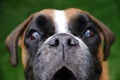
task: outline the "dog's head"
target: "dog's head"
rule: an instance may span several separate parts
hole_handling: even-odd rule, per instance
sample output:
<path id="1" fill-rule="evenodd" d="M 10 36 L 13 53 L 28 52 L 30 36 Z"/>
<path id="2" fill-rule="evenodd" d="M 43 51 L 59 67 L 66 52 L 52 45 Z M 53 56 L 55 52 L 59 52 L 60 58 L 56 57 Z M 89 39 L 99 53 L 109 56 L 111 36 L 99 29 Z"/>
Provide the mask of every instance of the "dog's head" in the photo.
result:
<path id="1" fill-rule="evenodd" d="M 17 63 L 17 53 L 16 49 L 18 42 L 22 49 L 22 60 L 25 70 L 26 79 L 29 80 L 98 80 L 101 73 L 101 65 L 100 63 L 105 60 L 106 60 L 109 54 L 110 48 L 114 40 L 114 37 L 111 31 L 102 23 L 94 17 L 87 12 L 77 9 L 76 9 L 70 8 L 72 9 L 60 10 L 46 9 L 31 15 L 30 17 L 21 24 L 7 37 L 6 41 L 6 45 L 10 53 L 10 61 L 14 67 Z"/>

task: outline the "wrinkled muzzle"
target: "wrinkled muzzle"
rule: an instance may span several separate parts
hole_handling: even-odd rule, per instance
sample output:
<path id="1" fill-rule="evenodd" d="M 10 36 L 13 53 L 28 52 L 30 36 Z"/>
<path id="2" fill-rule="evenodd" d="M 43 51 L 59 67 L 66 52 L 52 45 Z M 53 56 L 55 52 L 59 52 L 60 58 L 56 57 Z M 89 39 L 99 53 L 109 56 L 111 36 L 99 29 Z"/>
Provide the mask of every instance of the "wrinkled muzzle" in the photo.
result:
<path id="1" fill-rule="evenodd" d="M 32 65 L 34 78 L 36 80 L 98 80 L 99 74 L 96 73 L 101 72 L 98 70 L 100 70 L 97 63 L 92 56 L 89 51 L 88 47 L 79 39 L 71 35 L 67 34 L 57 34 L 49 38 L 42 44 L 34 58 L 33 61 Z"/>

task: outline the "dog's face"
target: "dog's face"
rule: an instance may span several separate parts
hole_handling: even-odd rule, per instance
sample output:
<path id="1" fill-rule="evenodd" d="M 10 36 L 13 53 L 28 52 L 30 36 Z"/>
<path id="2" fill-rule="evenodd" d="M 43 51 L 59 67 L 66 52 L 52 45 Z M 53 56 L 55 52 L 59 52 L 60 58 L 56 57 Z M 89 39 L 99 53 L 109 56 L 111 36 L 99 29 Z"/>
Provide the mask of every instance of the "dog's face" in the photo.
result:
<path id="1" fill-rule="evenodd" d="M 101 61 L 106 60 L 107 57 L 109 53 L 109 49 L 114 40 L 114 37 L 110 30 L 103 24 L 95 18 L 88 13 L 81 10 L 75 9 L 68 9 L 63 11 L 47 9 L 34 14 L 31 16 L 29 18 L 13 31 L 6 41 L 6 44 L 11 54 L 11 63 L 16 66 L 16 45 L 18 41 L 22 49 L 22 59 L 25 70 L 25 75 L 27 80 L 98 80 L 100 76 L 102 69 L 101 65 Z M 102 44 L 104 41 L 104 49 L 102 49 Z"/>

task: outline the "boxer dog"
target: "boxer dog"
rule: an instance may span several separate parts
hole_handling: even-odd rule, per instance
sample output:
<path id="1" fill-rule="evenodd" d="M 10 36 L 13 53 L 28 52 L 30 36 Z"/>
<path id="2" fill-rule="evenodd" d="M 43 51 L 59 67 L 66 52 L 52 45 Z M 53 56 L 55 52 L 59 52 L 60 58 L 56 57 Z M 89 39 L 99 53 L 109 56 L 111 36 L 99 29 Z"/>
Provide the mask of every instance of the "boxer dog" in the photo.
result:
<path id="1" fill-rule="evenodd" d="M 22 49 L 22 61 L 24 68 L 26 80 L 109 80 L 108 73 L 107 59 L 109 55 L 110 51 L 110 48 L 114 41 L 114 36 L 112 32 L 108 29 L 106 25 L 105 25 L 93 16 L 87 12 L 82 10 L 73 8 L 69 8 L 69 9 L 64 10 L 46 9 L 39 12 L 33 14 L 15 29 L 11 32 L 11 34 L 7 37 L 6 42 L 5 42 L 10 54 L 10 61 L 13 66 L 17 66 L 17 50 L 16 50 L 18 43 Z"/>

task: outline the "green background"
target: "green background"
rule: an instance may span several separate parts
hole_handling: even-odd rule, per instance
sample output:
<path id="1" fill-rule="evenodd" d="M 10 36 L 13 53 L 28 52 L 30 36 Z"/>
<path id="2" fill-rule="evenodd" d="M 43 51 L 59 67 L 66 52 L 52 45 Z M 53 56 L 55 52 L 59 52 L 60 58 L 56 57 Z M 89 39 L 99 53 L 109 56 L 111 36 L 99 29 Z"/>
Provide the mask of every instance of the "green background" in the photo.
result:
<path id="1" fill-rule="evenodd" d="M 43 9 L 48 8 L 63 9 L 71 7 L 80 8 L 84 10 L 88 11 L 93 15 L 106 24 L 112 30 L 116 37 L 116 41 L 114 45 L 113 45 L 111 49 L 111 53 L 108 60 L 109 62 L 110 70 L 110 74 L 111 80 L 120 80 L 120 42 L 120 1 L 118 0 L 0 0 L 0 80 L 24 80 L 24 74 L 23 67 L 21 64 L 21 55 L 20 51 L 21 51 L 19 48 L 19 64 L 14 68 L 10 65 L 9 60 L 9 55 L 4 45 L 4 42 L 6 37 L 11 31 L 13 29 L 16 27 L 24 20 L 30 15 L 33 13 Z"/>

